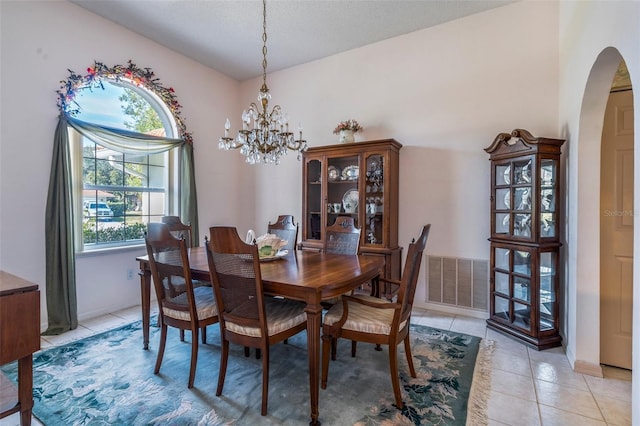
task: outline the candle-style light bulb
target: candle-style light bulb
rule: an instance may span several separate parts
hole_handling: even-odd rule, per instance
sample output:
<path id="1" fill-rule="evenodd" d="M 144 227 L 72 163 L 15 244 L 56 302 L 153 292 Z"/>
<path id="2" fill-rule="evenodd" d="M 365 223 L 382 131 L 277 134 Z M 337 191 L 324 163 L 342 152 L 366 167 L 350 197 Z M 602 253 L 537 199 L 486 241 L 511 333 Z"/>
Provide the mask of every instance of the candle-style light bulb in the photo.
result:
<path id="1" fill-rule="evenodd" d="M 249 113 L 245 110 L 244 110 L 242 114 L 243 126 L 243 130 L 247 130 L 250 119 Z"/>
<path id="2" fill-rule="evenodd" d="M 230 121 L 227 117 L 225 124 L 225 137 L 228 137 L 229 132 L 230 128 Z"/>
<path id="3" fill-rule="evenodd" d="M 298 125 L 299 137 L 299 139 L 302 140 L 302 130 L 303 128 L 300 122 Z"/>

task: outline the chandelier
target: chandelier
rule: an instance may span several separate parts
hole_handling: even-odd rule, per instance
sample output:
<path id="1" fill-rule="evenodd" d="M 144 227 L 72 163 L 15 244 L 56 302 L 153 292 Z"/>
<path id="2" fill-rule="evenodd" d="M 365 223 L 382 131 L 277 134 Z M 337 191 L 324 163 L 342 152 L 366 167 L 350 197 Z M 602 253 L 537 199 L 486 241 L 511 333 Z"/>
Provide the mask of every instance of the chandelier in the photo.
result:
<path id="1" fill-rule="evenodd" d="M 219 139 L 219 149 L 228 150 L 239 148 L 241 154 L 246 156 L 246 162 L 250 164 L 263 163 L 271 163 L 278 164 L 281 156 L 286 155 L 288 150 L 297 151 L 297 159 L 301 160 L 301 153 L 307 149 L 307 143 L 302 138 L 302 125 L 298 126 L 299 138 L 295 140 L 294 133 L 290 132 L 287 114 L 283 113 L 280 105 L 275 105 L 269 113 L 268 105 L 271 95 L 266 83 L 267 63 L 266 56 L 267 52 L 266 15 L 266 0 L 263 0 L 263 46 L 262 51 L 263 83 L 258 95 L 258 103 L 252 102 L 248 110 L 244 110 L 242 114 L 242 129 L 238 131 L 237 138 L 229 138 L 230 120 L 226 118 L 224 136 Z"/>

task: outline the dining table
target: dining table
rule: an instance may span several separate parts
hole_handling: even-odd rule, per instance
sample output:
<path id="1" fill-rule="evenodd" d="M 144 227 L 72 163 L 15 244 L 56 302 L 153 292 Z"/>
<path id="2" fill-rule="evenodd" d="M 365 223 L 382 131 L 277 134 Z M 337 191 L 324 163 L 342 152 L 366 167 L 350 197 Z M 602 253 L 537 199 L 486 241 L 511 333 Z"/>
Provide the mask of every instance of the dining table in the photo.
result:
<path id="1" fill-rule="evenodd" d="M 269 295 L 280 296 L 306 303 L 308 356 L 310 396 L 310 425 L 320 425 L 319 414 L 319 389 L 322 307 L 321 302 L 351 291 L 369 280 L 375 286 L 384 264 L 384 256 L 331 254 L 317 251 L 305 250 L 292 250 L 287 255 L 261 262 L 261 273 L 264 292 Z M 139 256 L 140 276 L 143 336 L 144 349 L 148 349 L 150 320 L 151 272 L 147 256 Z M 193 280 L 211 281 L 205 247 L 194 247 L 189 249 L 189 263 Z"/>

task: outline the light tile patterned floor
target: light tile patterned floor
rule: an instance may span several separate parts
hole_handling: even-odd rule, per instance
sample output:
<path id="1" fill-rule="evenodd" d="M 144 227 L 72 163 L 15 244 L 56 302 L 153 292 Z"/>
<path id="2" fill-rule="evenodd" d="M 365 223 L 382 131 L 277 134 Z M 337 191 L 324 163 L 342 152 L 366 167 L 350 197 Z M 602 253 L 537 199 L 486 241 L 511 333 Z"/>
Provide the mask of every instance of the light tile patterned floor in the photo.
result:
<path id="1" fill-rule="evenodd" d="M 488 407 L 489 425 L 537 426 L 600 425 L 631 426 L 631 371 L 604 367 L 604 378 L 597 378 L 573 372 L 562 348 L 557 348 L 541 351 L 531 349 L 508 337 L 487 328 L 484 320 L 457 315 L 416 309 L 412 317 L 413 323 L 475 335 L 496 342 L 493 357 L 492 382 Z M 81 322 L 77 329 L 59 336 L 42 337 L 42 348 L 63 344 L 92 334 L 119 326 L 140 318 L 140 307 L 135 307 L 94 319 Z M 19 426 L 19 418 L 16 414 L 0 420 L 0 426 Z M 32 425 L 42 426 L 35 418 Z"/>

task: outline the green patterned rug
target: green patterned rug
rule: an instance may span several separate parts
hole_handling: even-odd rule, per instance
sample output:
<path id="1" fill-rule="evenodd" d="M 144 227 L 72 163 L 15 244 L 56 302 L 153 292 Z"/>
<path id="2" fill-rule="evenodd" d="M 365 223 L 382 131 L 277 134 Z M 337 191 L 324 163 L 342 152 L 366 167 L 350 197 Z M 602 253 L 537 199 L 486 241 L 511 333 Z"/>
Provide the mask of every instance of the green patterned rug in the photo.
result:
<path id="1" fill-rule="evenodd" d="M 304 425 L 310 421 L 306 337 L 304 333 L 289 340 L 289 345 L 279 344 L 272 347 L 271 352 L 268 416 L 260 416 L 261 386 L 261 360 L 244 357 L 242 348 L 232 346 L 223 395 L 215 397 L 220 352 L 218 324 L 208 327 L 208 344 L 200 345 L 195 387 L 187 390 L 190 349 L 190 335 L 181 343 L 176 330 L 170 329 L 163 363 L 159 375 L 152 374 L 158 346 L 159 328 L 151 327 L 150 351 L 142 350 L 141 323 L 135 323 L 66 345 L 38 352 L 34 356 L 34 415 L 47 426 L 70 425 Z M 413 324 L 411 332 L 413 356 L 418 378 L 409 377 L 403 345 L 399 345 L 399 363 L 405 408 L 401 411 L 394 406 L 388 364 L 387 348 L 375 352 L 373 345 L 359 343 L 356 359 L 350 357 L 350 341 L 339 340 L 337 359 L 330 364 L 328 388 L 320 391 L 320 419 L 323 425 L 445 425 L 486 424 L 486 396 L 488 392 L 491 345 L 480 338 Z M 2 366 L 2 371 L 15 381 L 18 367 L 13 363 Z"/>

